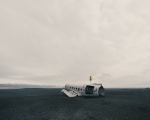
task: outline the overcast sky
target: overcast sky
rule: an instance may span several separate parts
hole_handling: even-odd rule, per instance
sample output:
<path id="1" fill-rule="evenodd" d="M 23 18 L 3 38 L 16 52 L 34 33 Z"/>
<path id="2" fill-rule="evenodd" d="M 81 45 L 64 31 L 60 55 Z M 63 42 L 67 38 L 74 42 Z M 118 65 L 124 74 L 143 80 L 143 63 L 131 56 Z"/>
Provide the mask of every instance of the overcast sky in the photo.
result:
<path id="1" fill-rule="evenodd" d="M 150 0 L 0 0 L 0 83 L 16 83 L 46 85 L 65 85 L 66 83 L 73 84 L 89 84 L 89 76 L 93 77 L 92 83 L 102 83 L 104 87 L 150 87 Z"/>

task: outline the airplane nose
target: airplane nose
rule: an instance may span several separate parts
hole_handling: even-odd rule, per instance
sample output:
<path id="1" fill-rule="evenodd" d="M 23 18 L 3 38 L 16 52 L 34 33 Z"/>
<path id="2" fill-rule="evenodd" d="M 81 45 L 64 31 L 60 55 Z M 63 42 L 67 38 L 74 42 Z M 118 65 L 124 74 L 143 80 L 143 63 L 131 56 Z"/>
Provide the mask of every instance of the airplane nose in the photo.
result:
<path id="1" fill-rule="evenodd" d="M 105 92 L 105 90 L 102 85 L 99 89 L 99 96 L 104 96 Z"/>

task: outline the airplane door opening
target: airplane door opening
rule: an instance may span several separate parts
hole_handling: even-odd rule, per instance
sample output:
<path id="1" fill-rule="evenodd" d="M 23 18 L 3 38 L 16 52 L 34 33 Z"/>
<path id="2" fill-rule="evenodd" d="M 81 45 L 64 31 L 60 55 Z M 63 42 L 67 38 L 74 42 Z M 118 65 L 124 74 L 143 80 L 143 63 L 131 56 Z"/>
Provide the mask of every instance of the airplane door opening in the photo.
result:
<path id="1" fill-rule="evenodd" d="M 94 86 L 86 86 L 85 91 L 86 94 L 93 94 L 94 90 Z"/>

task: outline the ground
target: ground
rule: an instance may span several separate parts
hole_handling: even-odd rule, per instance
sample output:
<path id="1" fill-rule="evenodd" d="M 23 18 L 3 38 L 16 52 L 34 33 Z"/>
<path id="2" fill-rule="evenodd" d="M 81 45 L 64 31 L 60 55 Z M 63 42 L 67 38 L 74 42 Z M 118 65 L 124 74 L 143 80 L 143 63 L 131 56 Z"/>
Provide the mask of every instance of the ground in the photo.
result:
<path id="1" fill-rule="evenodd" d="M 69 98 L 61 95 L 61 89 L 55 89 L 57 88 L 49 89 L 37 89 L 33 88 L 35 89 L 22 89 L 0 90 L 0 120 L 150 120 L 150 89 L 106 89 L 106 96 L 105 98 L 101 97 L 83 97 Z"/>

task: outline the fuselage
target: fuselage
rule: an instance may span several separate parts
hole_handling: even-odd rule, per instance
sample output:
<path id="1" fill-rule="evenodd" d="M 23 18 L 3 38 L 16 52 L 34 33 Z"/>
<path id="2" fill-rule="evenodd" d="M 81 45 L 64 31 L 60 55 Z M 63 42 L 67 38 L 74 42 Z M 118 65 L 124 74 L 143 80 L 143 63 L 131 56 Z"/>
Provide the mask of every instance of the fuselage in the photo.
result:
<path id="1" fill-rule="evenodd" d="M 64 88 L 61 92 L 69 97 L 74 96 L 72 97 L 79 96 L 104 96 L 105 92 L 104 88 L 103 88 L 102 84 L 98 84 L 86 85 L 87 84 L 81 85 L 76 85 L 66 84 L 65 86 L 65 90 Z"/>

